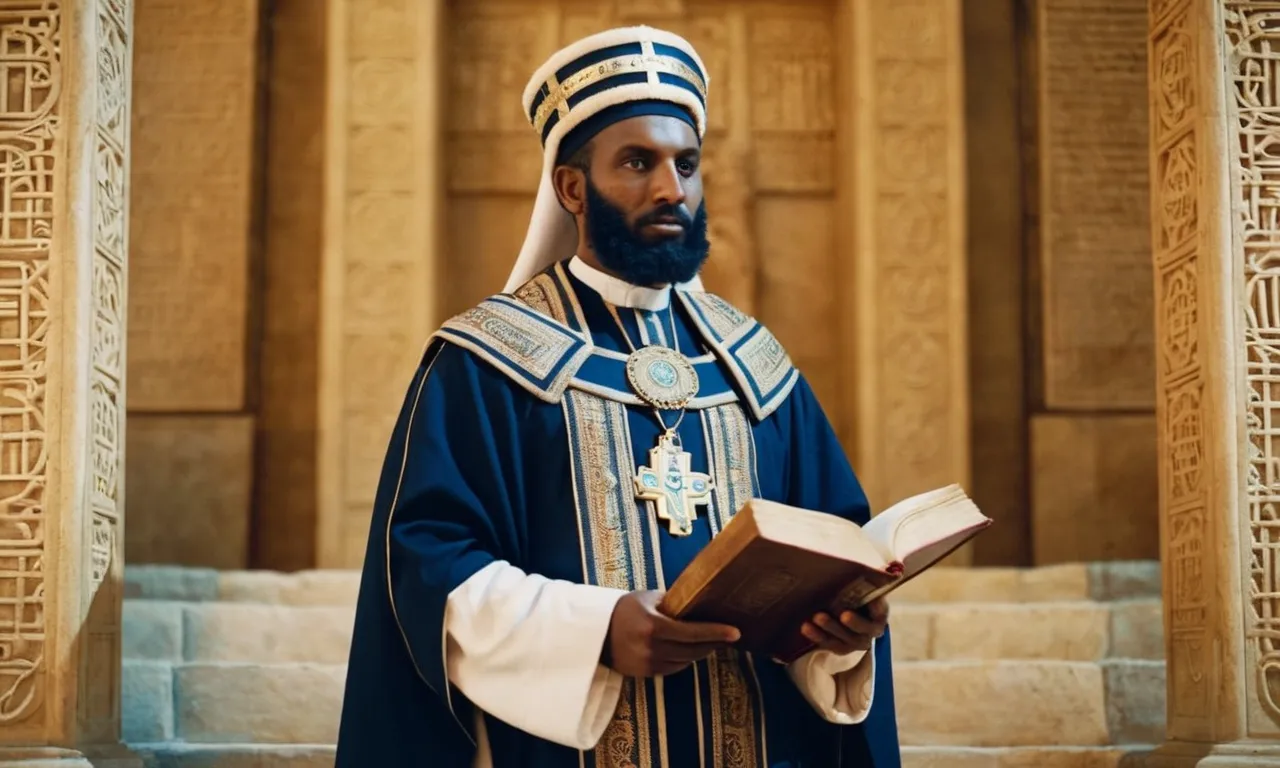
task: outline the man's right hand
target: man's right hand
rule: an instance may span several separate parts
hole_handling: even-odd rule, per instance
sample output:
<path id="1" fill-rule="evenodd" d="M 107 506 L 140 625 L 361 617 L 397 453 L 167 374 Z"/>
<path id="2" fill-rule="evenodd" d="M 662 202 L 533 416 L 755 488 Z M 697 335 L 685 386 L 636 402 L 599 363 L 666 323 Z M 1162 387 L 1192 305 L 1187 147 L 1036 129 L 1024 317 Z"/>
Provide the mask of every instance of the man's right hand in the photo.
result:
<path id="1" fill-rule="evenodd" d="M 631 592 L 620 599 L 614 608 L 602 655 L 602 662 L 625 677 L 647 677 L 672 674 L 737 641 L 741 633 L 732 626 L 715 623 L 678 621 L 664 615 L 656 608 L 664 593 L 658 591 Z"/>

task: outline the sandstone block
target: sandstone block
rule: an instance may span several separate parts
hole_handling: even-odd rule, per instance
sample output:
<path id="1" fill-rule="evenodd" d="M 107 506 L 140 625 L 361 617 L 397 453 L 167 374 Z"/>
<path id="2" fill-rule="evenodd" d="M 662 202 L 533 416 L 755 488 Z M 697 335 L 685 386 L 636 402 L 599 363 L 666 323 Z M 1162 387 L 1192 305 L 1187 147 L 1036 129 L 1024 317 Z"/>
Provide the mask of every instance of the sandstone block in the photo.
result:
<path id="1" fill-rule="evenodd" d="M 921 602 L 1018 602 L 1075 601 L 1088 599 L 1089 579 L 1086 566 L 1082 564 L 1068 564 L 1034 569 L 1006 568 L 956 568 L 943 566 L 928 571 L 895 591 L 890 599 L 896 603 Z"/>
<path id="2" fill-rule="evenodd" d="M 122 654 L 124 658 L 149 661 L 181 661 L 183 644 L 182 625 L 182 605 L 175 602 L 131 599 L 124 601 L 122 616 Z"/>
<path id="3" fill-rule="evenodd" d="M 1107 714 L 1112 743 L 1119 744 L 1158 744 L 1164 741 L 1166 721 L 1166 669 L 1163 661 L 1125 661 L 1106 662 L 1104 666 L 1107 695 Z"/>
<path id="4" fill-rule="evenodd" d="M 308 664 L 239 664 L 191 663 L 175 668 L 175 688 L 178 737 L 192 743 L 323 744 L 334 744 L 336 740 L 345 676 L 345 666 Z"/>
<path id="5" fill-rule="evenodd" d="M 1103 669 L 1098 664 L 1075 662 L 912 662 L 895 667 L 895 696 L 902 744 L 913 746 L 969 746 L 978 747 L 1062 745 L 1097 746 L 1109 744 L 1109 737 Z"/>
<path id="6" fill-rule="evenodd" d="M 221 573 L 218 589 L 219 599 L 224 601 L 270 603 L 289 605 L 334 606 L 354 606 L 359 588 L 360 572 L 353 570 L 317 570 L 294 573 L 284 573 L 260 571 L 230 571 Z"/>
<path id="7" fill-rule="evenodd" d="M 1111 642 L 1110 656 L 1116 658 L 1159 660 L 1165 657 L 1162 603 L 1158 600 L 1137 600 L 1114 603 L 1111 608 L 1110 632 Z"/>
<path id="8" fill-rule="evenodd" d="M 1084 603 L 1043 603 L 1030 605 L 960 605 L 939 607 L 934 620 L 932 648 L 934 659 L 1029 659 L 1083 661 L 1097 660 L 1105 655 L 1108 644 L 1109 612 L 1104 605 Z"/>
<path id="9" fill-rule="evenodd" d="M 928 605 L 905 604 L 891 608 L 891 639 L 894 662 L 916 661 L 927 660 L 933 658 L 932 644 L 934 620 L 936 613 L 936 606 Z"/>
<path id="10" fill-rule="evenodd" d="M 197 601 L 217 599 L 219 572 L 213 569 L 154 565 L 130 565 L 125 567 L 125 599 L 171 600 L 178 601 Z"/>
<path id="11" fill-rule="evenodd" d="M 1137 561 L 1105 561 L 1088 563 L 1091 600 L 1117 600 L 1161 597 L 1161 568 L 1158 560 L 1141 560 Z"/>
<path id="12" fill-rule="evenodd" d="M 147 768 L 332 768 L 335 758 L 335 748 L 327 745 L 205 745 L 167 744 L 140 750 Z"/>
<path id="13" fill-rule="evenodd" d="M 174 738 L 175 731 L 174 724 L 173 675 L 172 666 L 167 663 L 126 660 L 123 664 L 121 682 L 121 725 L 122 739 L 127 743 L 150 743 L 166 741 Z"/>
<path id="14" fill-rule="evenodd" d="M 257 604 L 214 603 L 188 606 L 183 613 L 186 659 L 195 662 L 250 662 L 267 663 L 312 662 L 324 664 L 345 664 L 348 658 L 355 607 L 303 607 Z"/>

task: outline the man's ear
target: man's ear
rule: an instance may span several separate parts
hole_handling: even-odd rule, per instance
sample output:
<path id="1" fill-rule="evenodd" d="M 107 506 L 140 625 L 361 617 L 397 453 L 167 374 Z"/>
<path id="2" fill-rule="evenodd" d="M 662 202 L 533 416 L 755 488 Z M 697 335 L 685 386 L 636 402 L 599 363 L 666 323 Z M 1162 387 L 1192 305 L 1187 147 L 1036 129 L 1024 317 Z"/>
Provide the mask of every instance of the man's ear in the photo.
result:
<path id="1" fill-rule="evenodd" d="M 584 170 L 568 165 L 561 165 L 554 168 L 552 181 L 561 206 L 569 213 L 576 216 L 581 214 L 585 211 L 586 189 L 586 178 Z"/>

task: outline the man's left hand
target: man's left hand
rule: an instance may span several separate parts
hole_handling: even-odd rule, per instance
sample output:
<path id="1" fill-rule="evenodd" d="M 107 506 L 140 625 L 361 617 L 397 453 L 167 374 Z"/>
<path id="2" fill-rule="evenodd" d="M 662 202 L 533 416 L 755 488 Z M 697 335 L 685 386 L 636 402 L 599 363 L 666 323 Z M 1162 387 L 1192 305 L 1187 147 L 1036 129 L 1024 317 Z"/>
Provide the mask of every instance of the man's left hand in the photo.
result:
<path id="1" fill-rule="evenodd" d="M 889 609 L 887 601 L 882 596 L 866 606 L 865 616 L 853 611 L 845 611 L 837 618 L 826 612 L 817 613 L 801 627 L 805 637 L 817 644 L 818 649 L 825 650 L 837 655 L 846 655 L 852 652 L 870 650 L 873 639 L 882 635 L 887 624 Z"/>

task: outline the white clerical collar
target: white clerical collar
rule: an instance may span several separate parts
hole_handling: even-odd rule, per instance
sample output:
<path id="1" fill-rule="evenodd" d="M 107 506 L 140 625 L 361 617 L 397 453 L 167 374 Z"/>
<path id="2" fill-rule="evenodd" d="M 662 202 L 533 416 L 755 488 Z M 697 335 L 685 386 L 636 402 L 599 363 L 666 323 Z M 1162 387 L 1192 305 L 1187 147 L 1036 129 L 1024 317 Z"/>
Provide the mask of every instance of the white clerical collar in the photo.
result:
<path id="1" fill-rule="evenodd" d="M 601 295 L 605 301 L 619 307 L 657 311 L 665 310 L 670 302 L 670 285 L 657 288 L 634 285 L 591 266 L 575 255 L 569 262 L 568 268 L 574 276 Z"/>

